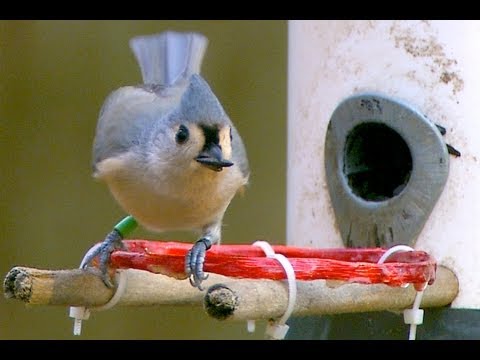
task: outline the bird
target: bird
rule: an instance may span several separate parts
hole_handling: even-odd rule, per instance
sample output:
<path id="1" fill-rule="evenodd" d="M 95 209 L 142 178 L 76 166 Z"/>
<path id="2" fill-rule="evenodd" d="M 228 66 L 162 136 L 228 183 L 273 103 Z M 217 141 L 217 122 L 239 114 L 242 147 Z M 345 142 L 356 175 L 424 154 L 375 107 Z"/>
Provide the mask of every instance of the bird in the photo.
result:
<path id="1" fill-rule="evenodd" d="M 208 276 L 203 270 L 206 252 L 214 244 L 220 244 L 223 217 L 233 198 L 247 187 L 250 174 L 248 158 L 242 138 L 208 83 L 199 73 L 209 40 L 204 35 L 196 32 L 166 31 L 158 34 L 135 36 L 130 41 L 130 47 L 140 67 L 143 83 L 138 85 L 120 87 L 109 94 L 100 109 L 93 145 L 93 176 L 106 184 L 117 203 L 144 228 L 158 233 L 174 230 L 196 231 L 198 238 L 185 256 L 185 271 L 193 287 L 203 290 L 201 284 Z M 124 249 L 123 234 L 115 228 L 106 237 L 99 247 L 85 258 L 83 267 L 87 268 L 95 257 L 99 256 L 99 266 L 105 286 L 114 287 L 107 270 L 111 253 L 117 249 Z"/>

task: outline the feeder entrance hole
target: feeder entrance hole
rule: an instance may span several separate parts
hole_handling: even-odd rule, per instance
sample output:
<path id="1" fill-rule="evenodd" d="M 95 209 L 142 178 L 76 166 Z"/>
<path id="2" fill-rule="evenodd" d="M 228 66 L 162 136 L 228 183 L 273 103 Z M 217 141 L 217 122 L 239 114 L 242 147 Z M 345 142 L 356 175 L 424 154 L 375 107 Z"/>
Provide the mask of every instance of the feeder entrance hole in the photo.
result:
<path id="1" fill-rule="evenodd" d="M 400 194 L 408 183 L 412 170 L 412 158 L 410 150 L 406 142 L 397 132 L 387 125 L 376 122 L 365 122 L 354 127 L 347 136 L 344 152 L 344 161 L 343 172 L 353 193 L 364 200 L 377 202 L 387 200 Z"/>

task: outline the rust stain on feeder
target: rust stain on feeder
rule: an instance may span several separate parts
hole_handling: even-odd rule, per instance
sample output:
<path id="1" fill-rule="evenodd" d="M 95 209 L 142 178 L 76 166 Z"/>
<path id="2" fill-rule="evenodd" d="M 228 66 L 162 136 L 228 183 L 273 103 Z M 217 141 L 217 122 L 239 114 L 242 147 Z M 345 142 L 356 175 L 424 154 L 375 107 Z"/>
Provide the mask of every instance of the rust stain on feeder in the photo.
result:
<path id="1" fill-rule="evenodd" d="M 402 27 L 402 22 L 395 21 L 390 28 L 390 34 L 393 38 L 396 48 L 402 48 L 410 55 L 415 58 L 423 58 L 425 67 L 433 74 L 438 74 L 439 83 L 448 85 L 452 84 L 452 94 L 455 95 L 464 89 L 464 82 L 459 72 L 454 69 L 459 64 L 456 59 L 448 57 L 443 46 L 437 39 L 438 35 L 432 29 L 429 21 L 420 22 L 417 26 L 423 26 L 423 37 L 418 36 L 419 32 L 409 27 Z M 438 85 L 435 83 L 426 83 L 418 77 L 417 72 L 408 72 L 407 77 L 413 80 L 417 80 L 423 87 L 432 87 Z"/>

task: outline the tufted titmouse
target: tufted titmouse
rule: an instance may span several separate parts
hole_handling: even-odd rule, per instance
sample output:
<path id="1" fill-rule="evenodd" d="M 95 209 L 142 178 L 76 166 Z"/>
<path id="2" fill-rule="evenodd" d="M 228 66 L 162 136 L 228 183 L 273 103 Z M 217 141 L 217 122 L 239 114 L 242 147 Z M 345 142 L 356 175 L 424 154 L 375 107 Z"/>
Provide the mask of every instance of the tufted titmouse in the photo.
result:
<path id="1" fill-rule="evenodd" d="M 94 177 L 105 181 L 117 202 L 143 226 L 154 231 L 179 230 L 198 230 L 201 236 L 186 256 L 185 269 L 193 286 L 201 289 L 201 283 L 206 277 L 203 271 L 205 254 L 211 245 L 220 241 L 222 218 L 234 195 L 248 183 L 249 167 L 245 149 L 240 136 L 206 81 L 199 74 L 202 60 L 208 41 L 203 35 L 193 33 L 165 32 L 157 35 L 141 36 L 131 39 L 130 46 L 140 66 L 143 79 L 143 85 L 122 87 L 109 95 L 100 112 L 93 148 Z M 122 247 L 122 234 L 115 229 L 106 238 L 102 245 L 85 260 L 85 267 L 99 254 L 104 283 L 111 287 L 111 282 L 107 273 L 107 266 L 111 252 Z"/>

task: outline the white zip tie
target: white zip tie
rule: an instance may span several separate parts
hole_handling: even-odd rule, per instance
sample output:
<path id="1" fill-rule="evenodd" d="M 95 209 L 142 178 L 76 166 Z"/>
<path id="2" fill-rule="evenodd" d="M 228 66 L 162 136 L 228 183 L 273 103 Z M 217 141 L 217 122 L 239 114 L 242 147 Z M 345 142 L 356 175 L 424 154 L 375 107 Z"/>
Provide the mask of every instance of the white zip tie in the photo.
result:
<path id="1" fill-rule="evenodd" d="M 282 266 L 287 276 L 288 286 L 288 305 L 286 311 L 280 319 L 274 322 L 270 322 L 267 326 L 266 333 L 270 338 L 277 340 L 284 339 L 289 329 L 289 327 L 286 322 L 292 313 L 296 302 L 297 289 L 294 269 L 288 259 L 283 254 L 276 254 L 270 244 L 264 241 L 257 241 L 251 245 L 260 247 L 268 258 L 275 258 Z M 252 333 L 255 329 L 255 320 L 247 320 L 247 330 Z"/>
<path id="2" fill-rule="evenodd" d="M 74 323 L 73 334 L 77 336 L 81 335 L 82 320 L 88 320 L 90 316 L 90 310 L 98 311 L 102 311 L 110 309 L 116 305 L 123 295 L 127 286 L 127 276 L 125 271 L 117 270 L 115 275 L 117 283 L 117 288 L 114 294 L 110 300 L 106 304 L 99 306 L 91 308 L 81 307 L 70 307 L 69 316 L 74 319 Z M 96 244 L 91 248 L 90 248 L 84 256 L 80 265 L 80 268 L 83 268 L 85 260 L 89 254 L 95 251 L 101 244 Z"/>
<path id="3" fill-rule="evenodd" d="M 250 333 L 254 333 L 255 331 L 256 325 L 255 320 L 247 320 L 247 331 Z"/>
<path id="4" fill-rule="evenodd" d="M 100 306 L 94 307 L 90 310 L 98 311 L 102 311 L 110 309 L 116 305 L 122 297 L 125 292 L 127 285 L 127 273 L 123 270 L 117 270 L 115 274 L 116 281 L 117 283 L 117 287 L 116 291 L 110 300 L 106 303 Z"/>
<path id="5" fill-rule="evenodd" d="M 404 245 L 396 245 L 387 250 L 381 257 L 378 261 L 377 263 L 379 264 L 383 264 L 388 257 L 397 252 L 404 252 L 413 251 L 415 250 L 411 247 Z"/>
<path id="6" fill-rule="evenodd" d="M 421 325 L 423 322 L 424 310 L 419 308 L 420 306 L 424 291 L 425 290 L 417 291 L 417 292 L 412 309 L 405 309 L 403 313 L 404 317 L 404 321 L 406 324 L 410 324 L 409 340 L 416 340 L 416 333 L 417 325 Z"/>
<path id="7" fill-rule="evenodd" d="M 421 291 L 417 291 L 416 295 L 412 309 L 406 309 L 403 311 L 404 319 L 405 324 L 410 324 L 409 340 L 416 340 L 416 333 L 417 325 L 421 325 L 423 322 L 424 310 L 419 308 L 420 306 L 424 291 L 428 283 L 428 280 Z M 378 261 L 378 264 L 382 264 L 387 258 L 396 252 L 405 251 L 414 251 L 414 249 L 408 246 L 404 245 L 397 245 L 387 250 Z M 405 288 L 410 284 L 406 284 L 401 286 Z"/>

